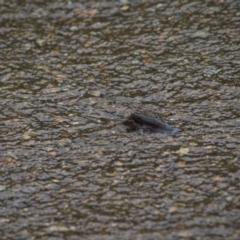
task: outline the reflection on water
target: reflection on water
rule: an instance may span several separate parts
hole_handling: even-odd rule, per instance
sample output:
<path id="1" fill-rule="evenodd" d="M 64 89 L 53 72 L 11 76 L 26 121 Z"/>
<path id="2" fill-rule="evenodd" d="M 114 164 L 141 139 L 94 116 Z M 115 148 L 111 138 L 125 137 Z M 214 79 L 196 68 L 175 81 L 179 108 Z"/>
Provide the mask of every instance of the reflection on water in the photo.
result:
<path id="1" fill-rule="evenodd" d="M 42 0 L 37 2 L 14 2 L 0 3 L 0 99 L 1 103 L 0 148 L 0 197 L 1 201 L 0 228 L 2 239 L 178 239 L 182 238 L 211 239 L 238 239 L 240 218 L 239 203 L 239 145 L 240 141 L 239 98 L 239 39 L 238 24 L 239 20 L 239 1 L 169 1 L 160 3 L 154 0 L 146 1 L 113 1 L 52 2 Z M 183 132 L 174 137 L 163 134 L 143 134 L 139 132 L 128 132 L 120 123 L 135 111 L 164 120 L 171 125 L 179 127 Z"/>

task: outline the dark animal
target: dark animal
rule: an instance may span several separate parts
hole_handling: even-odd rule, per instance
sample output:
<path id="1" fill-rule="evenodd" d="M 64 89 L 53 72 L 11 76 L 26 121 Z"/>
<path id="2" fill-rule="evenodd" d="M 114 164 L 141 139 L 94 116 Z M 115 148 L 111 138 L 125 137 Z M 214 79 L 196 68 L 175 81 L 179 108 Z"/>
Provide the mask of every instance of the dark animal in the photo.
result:
<path id="1" fill-rule="evenodd" d="M 175 135 L 181 131 L 181 130 L 175 127 L 169 125 L 155 118 L 143 115 L 144 114 L 134 113 L 136 114 L 132 114 L 127 120 L 123 122 L 124 125 L 128 127 L 128 129 L 133 130 L 143 130 L 143 132 L 156 133 L 166 133 L 171 135 Z"/>

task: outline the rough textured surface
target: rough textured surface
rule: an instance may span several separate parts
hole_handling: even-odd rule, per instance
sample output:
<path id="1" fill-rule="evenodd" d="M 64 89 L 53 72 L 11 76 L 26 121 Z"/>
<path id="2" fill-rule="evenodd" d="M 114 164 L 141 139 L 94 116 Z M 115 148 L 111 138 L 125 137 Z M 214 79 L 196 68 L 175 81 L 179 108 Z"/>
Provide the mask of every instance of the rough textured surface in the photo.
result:
<path id="1" fill-rule="evenodd" d="M 187 239 L 240 239 L 240 191 L 239 187 L 240 165 L 240 120 L 239 116 L 240 102 L 239 96 L 240 88 L 240 34 L 239 30 L 240 14 L 240 2 L 236 0 L 209 0 L 157 1 L 152 0 L 114 1 L 63 1 L 30 1 L 0 0 L 0 213 L 0 235 L 2 240 L 17 239 L 59 240 L 92 239 L 102 240 L 119 239 L 131 240 L 162 239 L 166 240 Z M 164 119 L 168 124 L 182 128 L 182 134 L 176 137 L 128 133 L 118 124 L 135 111 Z"/>

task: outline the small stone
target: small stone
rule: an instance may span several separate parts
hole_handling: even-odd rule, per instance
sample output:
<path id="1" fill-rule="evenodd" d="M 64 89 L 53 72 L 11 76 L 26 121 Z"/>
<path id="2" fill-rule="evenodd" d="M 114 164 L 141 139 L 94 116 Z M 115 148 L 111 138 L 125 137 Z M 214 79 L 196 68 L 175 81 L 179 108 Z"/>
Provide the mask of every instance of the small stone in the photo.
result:
<path id="1" fill-rule="evenodd" d="M 189 150 L 189 148 L 181 148 L 176 152 L 179 153 L 180 155 L 184 155 L 188 154 Z"/>
<path id="2" fill-rule="evenodd" d="M 128 7 L 130 6 L 126 5 L 122 7 L 121 10 L 124 11 L 128 10 L 130 8 Z"/>
<path id="3" fill-rule="evenodd" d="M 6 189 L 6 186 L 2 185 L 0 185 L 0 191 L 2 191 Z"/>
<path id="4" fill-rule="evenodd" d="M 192 232 L 185 230 L 181 231 L 178 233 L 178 236 L 185 238 L 188 238 L 193 236 Z"/>
<path id="5" fill-rule="evenodd" d="M 184 167 L 186 164 L 186 162 L 184 161 L 182 161 L 178 163 L 178 167 Z"/>
<path id="6" fill-rule="evenodd" d="M 173 207 L 170 207 L 168 211 L 171 213 L 176 212 L 178 208 L 175 206 L 171 206 Z"/>
<path id="7" fill-rule="evenodd" d="M 27 134 L 29 133 L 24 133 L 22 137 L 23 140 L 29 140 L 31 137 Z"/>

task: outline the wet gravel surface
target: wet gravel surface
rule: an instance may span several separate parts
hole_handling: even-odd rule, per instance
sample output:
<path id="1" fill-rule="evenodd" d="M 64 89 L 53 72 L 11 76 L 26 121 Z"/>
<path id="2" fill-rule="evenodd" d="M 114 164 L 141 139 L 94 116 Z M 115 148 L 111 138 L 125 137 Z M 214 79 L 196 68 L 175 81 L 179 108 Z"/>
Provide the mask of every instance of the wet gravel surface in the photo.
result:
<path id="1" fill-rule="evenodd" d="M 240 102 L 240 4 L 239 0 L 191 1 L 157 1 L 153 0 L 113 1 L 26 1 L 0 0 L 0 192 L 0 239 L 71 239 L 109 240 L 114 239 L 165 239 L 169 240 L 186 239 L 240 239 L 240 149 L 240 120 L 239 116 Z M 129 132 L 120 123 L 135 111 L 161 119 L 183 131 L 175 136 L 160 134 L 144 134 L 140 132 Z"/>

